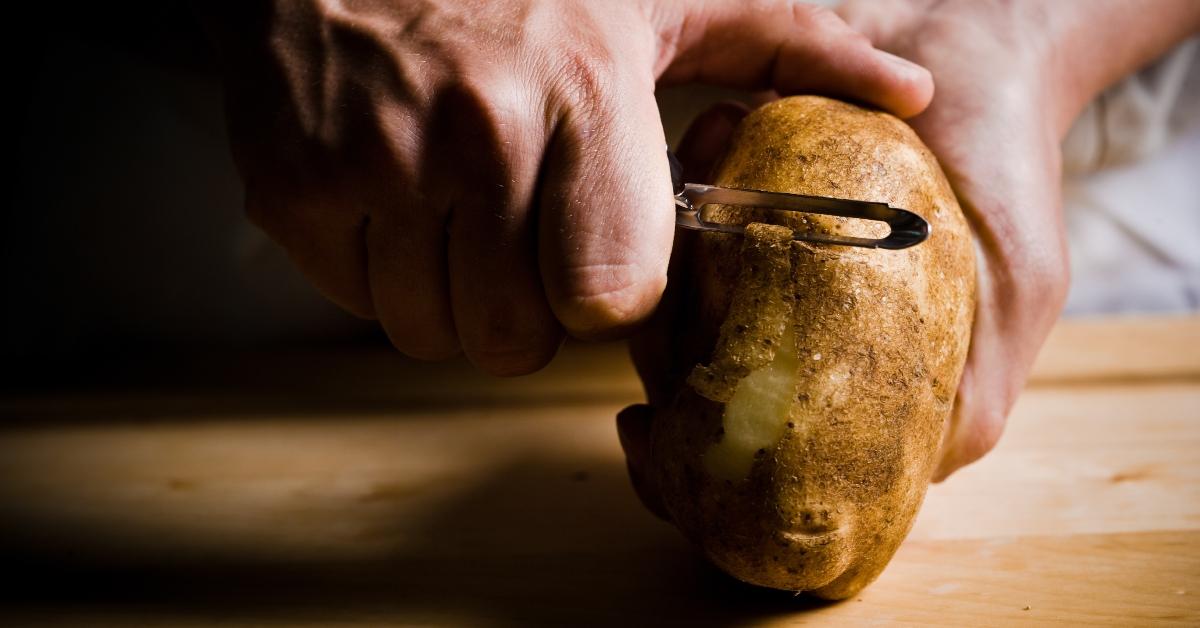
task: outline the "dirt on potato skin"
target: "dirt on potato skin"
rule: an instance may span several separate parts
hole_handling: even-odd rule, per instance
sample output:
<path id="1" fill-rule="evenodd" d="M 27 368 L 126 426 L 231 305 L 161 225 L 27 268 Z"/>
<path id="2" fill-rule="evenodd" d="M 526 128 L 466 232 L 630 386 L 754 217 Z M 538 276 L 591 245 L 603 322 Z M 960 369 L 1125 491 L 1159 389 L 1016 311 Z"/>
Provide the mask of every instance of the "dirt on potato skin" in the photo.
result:
<path id="1" fill-rule="evenodd" d="M 932 224 L 930 239 L 900 252 L 780 241 L 777 231 L 755 227 L 744 236 L 705 233 L 694 243 L 683 309 L 694 314 L 678 326 L 681 346 L 673 372 L 693 372 L 671 406 L 654 418 L 651 436 L 651 476 L 674 523 L 720 567 L 746 582 L 837 599 L 852 596 L 877 577 L 908 533 L 924 495 L 966 357 L 975 302 L 975 257 L 968 225 L 935 158 L 906 124 L 887 114 L 820 97 L 790 97 L 765 106 L 744 119 L 713 181 L 717 185 L 884 202 L 919 213 Z M 780 319 L 791 325 L 798 359 L 796 397 L 780 442 L 760 452 L 744 480 L 718 480 L 705 470 L 704 455 L 723 438 L 724 407 L 739 380 L 772 360 L 771 344 L 781 337 Z M 790 227 L 847 234 L 855 227 L 843 218 L 796 214 L 784 217 Z M 721 222 L 780 222 L 782 215 L 741 208 L 720 208 L 711 217 Z"/>

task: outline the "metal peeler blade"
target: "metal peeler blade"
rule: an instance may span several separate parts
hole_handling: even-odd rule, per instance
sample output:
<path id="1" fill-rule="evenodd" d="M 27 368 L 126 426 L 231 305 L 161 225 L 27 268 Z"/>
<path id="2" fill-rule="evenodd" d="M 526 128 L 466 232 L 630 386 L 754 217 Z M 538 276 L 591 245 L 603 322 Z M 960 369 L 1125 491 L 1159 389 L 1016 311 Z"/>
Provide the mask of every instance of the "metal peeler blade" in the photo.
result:
<path id="1" fill-rule="evenodd" d="M 704 206 L 713 204 L 746 206 L 885 222 L 892 229 L 886 237 L 875 239 L 794 230 L 794 240 L 829 244 L 897 250 L 913 246 L 926 240 L 930 233 L 930 226 L 924 218 L 908 210 L 892 207 L 885 203 L 752 190 L 726 188 L 682 182 L 681 169 L 675 156 L 668 151 L 675 190 L 676 225 L 688 229 L 739 234 L 744 230 L 743 226 L 710 222 L 703 219 L 701 212 Z"/>

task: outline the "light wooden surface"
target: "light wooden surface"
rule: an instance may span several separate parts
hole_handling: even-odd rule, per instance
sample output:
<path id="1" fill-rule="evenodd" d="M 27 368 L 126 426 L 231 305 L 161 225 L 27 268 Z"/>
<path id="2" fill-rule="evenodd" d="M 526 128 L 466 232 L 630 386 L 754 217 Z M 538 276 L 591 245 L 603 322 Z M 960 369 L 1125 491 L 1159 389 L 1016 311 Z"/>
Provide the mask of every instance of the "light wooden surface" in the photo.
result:
<path id="1" fill-rule="evenodd" d="M 932 489 L 913 532 L 883 576 L 858 598 L 833 606 L 737 584 L 704 565 L 671 528 L 642 511 L 627 484 L 611 417 L 640 396 L 620 348 L 571 346 L 547 373 L 502 383 L 465 372 L 462 365 L 416 366 L 383 352 L 243 356 L 235 364 L 212 354 L 187 365 L 113 369 L 74 391 L 15 394 L 0 403 L 0 539 L 7 576 L 0 619 L 22 624 L 95 625 L 719 625 L 1200 625 L 1200 318 L 1073 321 L 1058 327 L 998 449 L 989 457 Z"/>

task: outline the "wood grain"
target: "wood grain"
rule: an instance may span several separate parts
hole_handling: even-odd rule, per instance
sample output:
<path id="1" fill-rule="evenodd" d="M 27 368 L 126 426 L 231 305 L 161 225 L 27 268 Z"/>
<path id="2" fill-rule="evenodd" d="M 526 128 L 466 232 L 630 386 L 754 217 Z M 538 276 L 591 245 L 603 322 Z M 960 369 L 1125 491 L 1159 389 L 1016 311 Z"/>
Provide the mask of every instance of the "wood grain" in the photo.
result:
<path id="1" fill-rule="evenodd" d="M 1072 382 L 1103 382 L 1169 378 L 1200 379 L 1200 316 L 1118 317 L 1076 318 L 1063 321 L 1054 328 L 1037 360 L 1031 377 L 1033 385 L 1054 384 Z"/>
<path id="2" fill-rule="evenodd" d="M 1127 320 L 1057 333 L 1043 358 L 1043 380 L 1024 394 L 997 451 L 932 490 L 913 532 L 883 576 L 858 599 L 832 605 L 740 585 L 707 567 L 671 528 L 644 513 L 628 486 L 611 418 L 623 404 L 639 400 L 620 355 L 608 347 L 576 347 L 551 371 L 508 387 L 447 366 L 414 368 L 373 353 L 335 377 L 315 383 L 311 372 L 290 389 L 288 373 L 306 373 L 306 362 L 293 356 L 255 380 L 251 361 L 223 372 L 228 381 L 198 378 L 175 384 L 135 379 L 78 392 L 15 395 L 0 401 L 7 422 L 0 426 L 0 550 L 8 576 L 0 622 L 29 625 L 441 625 L 445 626 L 626 625 L 1200 625 L 1200 385 L 1186 359 L 1165 357 L 1153 368 L 1128 365 L 1181 351 L 1178 340 L 1196 321 L 1141 319 L 1132 332 Z M 1099 342 L 1117 345 L 1132 336 L 1137 355 L 1106 370 L 1056 354 Z M 192 368 L 166 365 L 154 377 Z M 330 364 L 312 360 L 310 370 L 324 373 Z"/>

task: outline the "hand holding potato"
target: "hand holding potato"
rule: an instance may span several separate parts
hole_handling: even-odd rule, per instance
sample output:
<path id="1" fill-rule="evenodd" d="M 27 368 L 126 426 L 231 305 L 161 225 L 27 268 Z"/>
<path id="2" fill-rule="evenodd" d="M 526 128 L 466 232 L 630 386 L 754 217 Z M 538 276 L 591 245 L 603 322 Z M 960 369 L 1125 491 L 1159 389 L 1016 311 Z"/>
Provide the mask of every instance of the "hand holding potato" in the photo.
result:
<path id="1" fill-rule="evenodd" d="M 1037 353 L 1062 308 L 1068 285 L 1066 242 L 1061 210 L 1061 140 L 1082 108 L 1104 88 L 1200 29 L 1200 4 L 1189 0 L 1159 0 L 1141 3 L 1107 0 L 1087 3 L 897 0 L 848 0 L 837 11 L 877 45 L 925 65 L 932 70 L 938 89 L 928 110 L 910 122 L 939 159 L 968 215 L 980 249 L 979 303 L 970 354 L 936 479 L 941 479 L 985 454 L 995 445 Z"/>

